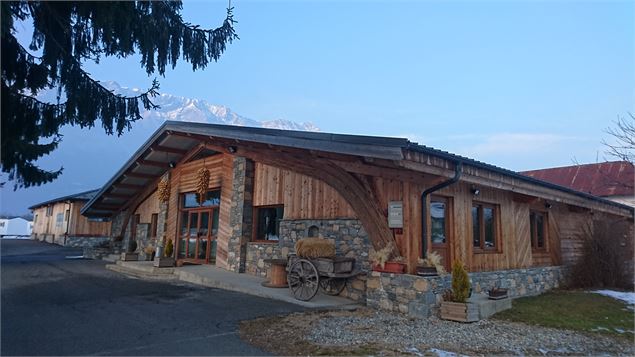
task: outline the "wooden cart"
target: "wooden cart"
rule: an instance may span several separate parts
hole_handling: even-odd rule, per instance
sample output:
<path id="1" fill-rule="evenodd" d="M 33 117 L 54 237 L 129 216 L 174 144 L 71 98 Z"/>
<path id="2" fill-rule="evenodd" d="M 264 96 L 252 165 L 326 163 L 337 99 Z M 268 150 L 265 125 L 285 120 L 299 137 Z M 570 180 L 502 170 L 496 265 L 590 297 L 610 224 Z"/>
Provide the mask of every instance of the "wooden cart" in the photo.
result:
<path id="1" fill-rule="evenodd" d="M 327 258 L 316 258 L 310 259 L 298 257 L 290 254 L 287 265 L 287 278 L 289 289 L 296 299 L 304 301 L 310 300 L 315 296 L 319 289 L 329 295 L 337 295 L 341 293 L 346 285 L 347 279 L 358 274 L 360 272 L 354 272 L 355 259 L 343 257 Z"/>

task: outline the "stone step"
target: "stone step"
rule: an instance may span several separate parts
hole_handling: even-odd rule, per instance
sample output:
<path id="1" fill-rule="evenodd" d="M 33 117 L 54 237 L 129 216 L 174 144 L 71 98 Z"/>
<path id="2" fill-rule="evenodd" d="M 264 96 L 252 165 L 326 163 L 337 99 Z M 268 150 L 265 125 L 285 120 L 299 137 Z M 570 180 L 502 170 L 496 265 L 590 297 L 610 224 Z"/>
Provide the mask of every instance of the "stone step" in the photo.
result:
<path id="1" fill-rule="evenodd" d="M 108 269 L 126 275 L 144 279 L 168 281 L 178 280 L 178 276 L 173 273 L 173 270 L 171 273 L 167 273 L 160 272 L 156 273 L 148 272 L 142 269 L 131 268 L 128 266 L 118 264 L 121 261 L 118 261 L 117 264 L 110 264 L 105 266 Z"/>
<path id="2" fill-rule="evenodd" d="M 149 274 L 168 275 L 174 275 L 175 268 L 168 267 L 164 268 L 159 268 L 154 266 L 152 261 L 122 261 L 120 260 L 116 262 L 117 265 L 127 269 Z"/>

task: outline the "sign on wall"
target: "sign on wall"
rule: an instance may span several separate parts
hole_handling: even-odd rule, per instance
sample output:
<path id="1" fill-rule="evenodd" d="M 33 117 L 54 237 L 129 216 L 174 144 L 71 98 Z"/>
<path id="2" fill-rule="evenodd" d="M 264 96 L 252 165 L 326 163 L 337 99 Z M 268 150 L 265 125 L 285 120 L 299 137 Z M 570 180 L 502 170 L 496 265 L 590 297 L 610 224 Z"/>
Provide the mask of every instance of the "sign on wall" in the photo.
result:
<path id="1" fill-rule="evenodd" d="M 403 205 L 402 201 L 390 201 L 388 205 L 388 224 L 389 228 L 403 228 Z"/>

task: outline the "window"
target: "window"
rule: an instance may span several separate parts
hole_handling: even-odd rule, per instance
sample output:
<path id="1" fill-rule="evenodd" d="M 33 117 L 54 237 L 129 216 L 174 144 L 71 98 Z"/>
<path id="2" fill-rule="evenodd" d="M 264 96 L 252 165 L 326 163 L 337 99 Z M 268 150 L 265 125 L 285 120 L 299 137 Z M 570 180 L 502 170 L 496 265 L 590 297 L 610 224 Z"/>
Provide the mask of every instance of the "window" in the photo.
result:
<path id="1" fill-rule="evenodd" d="M 48 207 L 47 205 L 46 212 L 46 216 L 52 216 L 52 209 L 53 207 L 49 205 Z"/>
<path id="2" fill-rule="evenodd" d="M 37 222 L 38 217 L 37 213 L 34 217 L 33 224 L 36 224 Z"/>
<path id="3" fill-rule="evenodd" d="M 211 190 L 207 192 L 205 200 L 202 204 L 199 204 L 197 197 L 197 194 L 193 192 L 183 194 L 182 204 L 182 208 L 208 207 L 209 206 L 220 206 L 220 190 Z"/>
<path id="4" fill-rule="evenodd" d="M 447 203 L 445 200 L 437 198 L 433 198 L 430 203 L 431 231 L 431 242 L 434 244 L 442 244 L 446 243 L 447 239 L 446 230 L 446 213 Z"/>
<path id="5" fill-rule="evenodd" d="M 157 215 L 156 213 L 151 215 L 150 230 L 150 237 L 152 238 L 156 238 L 157 236 L 157 229 L 158 217 L 158 213 Z"/>
<path id="6" fill-rule="evenodd" d="M 531 245 L 532 249 L 537 250 L 546 250 L 547 225 L 547 218 L 546 213 L 540 212 L 530 211 L 530 227 Z"/>
<path id="7" fill-rule="evenodd" d="M 56 226 L 57 228 L 61 228 L 63 225 L 64 218 L 64 214 L 62 213 L 58 213 L 56 216 Z"/>
<path id="8" fill-rule="evenodd" d="M 283 216 L 283 205 L 279 206 L 257 207 L 255 214 L 256 221 L 255 222 L 255 235 L 254 240 L 259 241 L 279 241 L 279 226 Z"/>
<path id="9" fill-rule="evenodd" d="M 69 220 L 70 210 L 66 210 L 65 212 L 64 221 L 68 221 Z"/>
<path id="10" fill-rule="evenodd" d="M 0 227 L 5 227 L 5 222 L 0 222 Z"/>
<path id="11" fill-rule="evenodd" d="M 496 250 L 499 243 L 498 230 L 497 226 L 498 218 L 498 207 L 490 204 L 478 203 L 473 203 L 471 212 L 472 218 L 473 247 L 477 250 Z"/>

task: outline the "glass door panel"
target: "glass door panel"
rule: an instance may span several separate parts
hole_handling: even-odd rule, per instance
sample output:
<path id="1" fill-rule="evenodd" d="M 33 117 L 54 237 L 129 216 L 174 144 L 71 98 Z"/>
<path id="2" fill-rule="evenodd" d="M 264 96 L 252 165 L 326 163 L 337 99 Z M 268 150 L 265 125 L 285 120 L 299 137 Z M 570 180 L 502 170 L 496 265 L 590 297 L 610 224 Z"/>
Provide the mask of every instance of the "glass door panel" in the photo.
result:
<path id="1" fill-rule="evenodd" d="M 207 258 L 207 254 L 209 226 L 209 212 L 200 212 L 200 221 L 198 233 L 198 243 L 199 243 L 197 255 L 197 259 L 201 259 L 205 260 Z"/>
<path id="2" fill-rule="evenodd" d="M 188 230 L 189 216 L 188 212 L 182 212 L 181 215 L 179 234 L 179 241 L 177 249 L 178 249 L 178 258 L 185 258 L 187 249 L 186 244 L 186 238 Z"/>
<path id="3" fill-rule="evenodd" d="M 198 226 L 198 213 L 193 211 L 190 215 L 189 226 L 189 230 L 187 248 L 187 252 L 186 256 L 189 258 L 195 258 L 196 254 L 196 249 Z"/>

